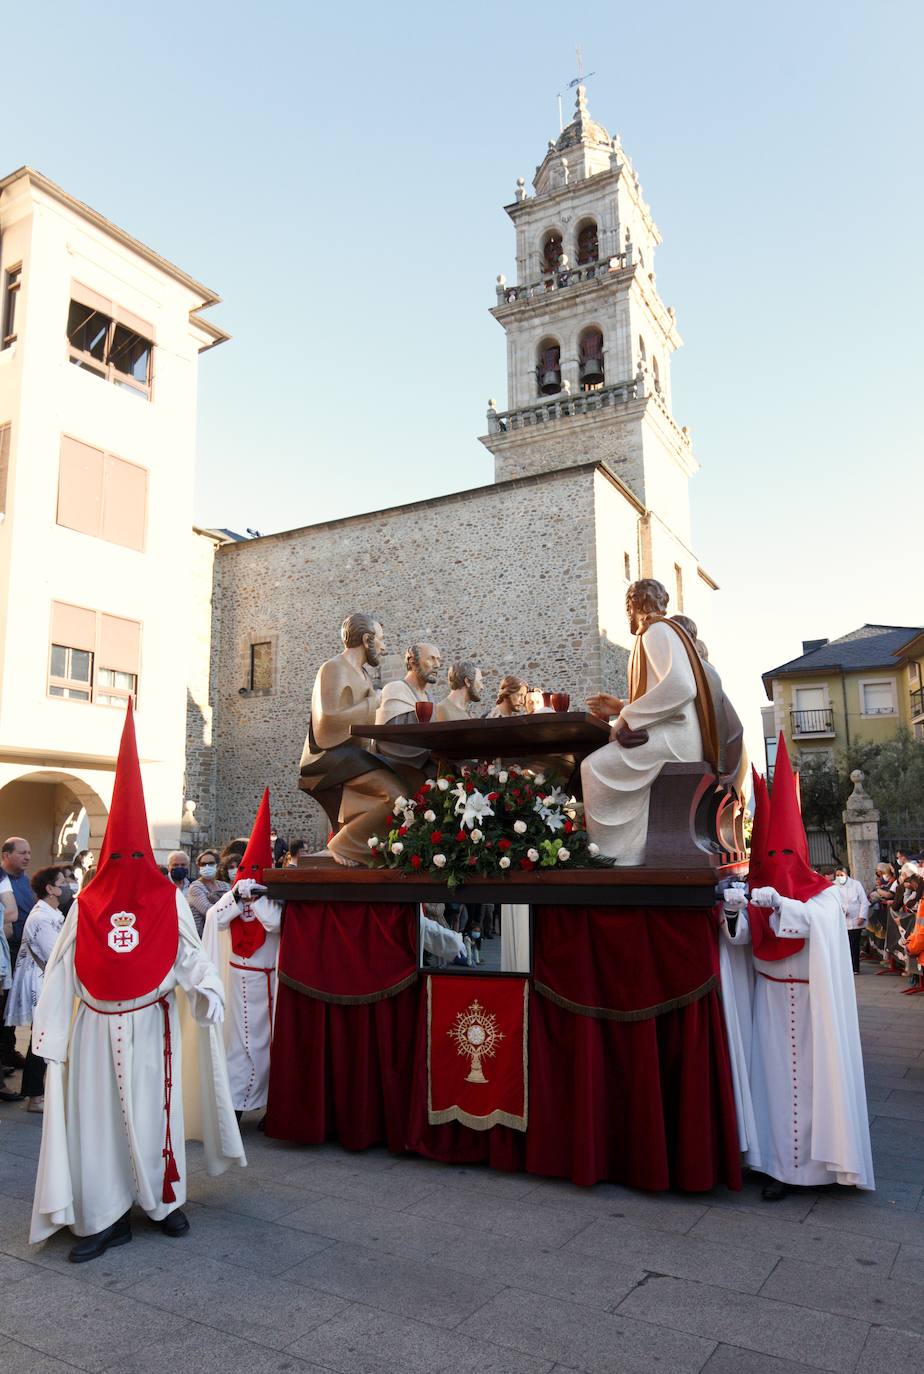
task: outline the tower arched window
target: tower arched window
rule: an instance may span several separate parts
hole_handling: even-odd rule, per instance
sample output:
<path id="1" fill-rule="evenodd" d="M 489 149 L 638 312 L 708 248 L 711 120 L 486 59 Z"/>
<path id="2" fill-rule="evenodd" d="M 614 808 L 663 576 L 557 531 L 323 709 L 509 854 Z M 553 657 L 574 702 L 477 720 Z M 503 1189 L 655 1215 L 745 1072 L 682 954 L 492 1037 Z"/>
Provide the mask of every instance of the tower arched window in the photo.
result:
<path id="1" fill-rule="evenodd" d="M 587 265 L 597 261 L 599 255 L 598 230 L 596 222 L 590 218 L 579 225 L 577 233 L 577 265 Z"/>
<path id="2" fill-rule="evenodd" d="M 605 378 L 604 369 L 604 342 L 602 333 L 595 325 L 584 330 L 580 336 L 579 348 L 580 385 L 583 392 L 598 390 L 604 385 Z"/>
<path id="3" fill-rule="evenodd" d="M 638 346 L 639 360 L 641 364 L 645 364 L 646 360 L 646 348 L 644 339 L 642 335 L 638 335 Z"/>
<path id="4" fill-rule="evenodd" d="M 559 269 L 563 255 L 562 235 L 556 230 L 549 230 L 544 236 L 542 241 L 541 268 L 543 274 L 553 273 Z"/>
<path id="5" fill-rule="evenodd" d="M 536 372 L 539 395 L 554 395 L 562 390 L 561 351 L 558 341 L 553 338 L 546 338 L 540 344 L 537 351 L 537 361 Z"/>
<path id="6" fill-rule="evenodd" d="M 652 373 L 653 385 L 656 392 L 660 395 L 661 389 L 658 361 L 654 355 L 652 358 Z"/>

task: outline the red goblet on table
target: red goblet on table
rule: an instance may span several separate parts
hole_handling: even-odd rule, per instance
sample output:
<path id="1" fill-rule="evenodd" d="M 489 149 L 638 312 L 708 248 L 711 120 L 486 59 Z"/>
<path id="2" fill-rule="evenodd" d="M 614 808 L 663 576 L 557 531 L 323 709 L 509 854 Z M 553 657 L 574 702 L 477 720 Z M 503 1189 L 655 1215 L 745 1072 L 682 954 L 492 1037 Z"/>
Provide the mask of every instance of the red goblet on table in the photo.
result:
<path id="1" fill-rule="evenodd" d="M 570 703 L 570 694 L 563 692 L 555 692 L 551 694 L 551 704 L 554 711 L 563 713 L 568 711 Z"/>
<path id="2" fill-rule="evenodd" d="M 416 716 L 419 723 L 423 724 L 427 724 L 431 719 L 434 707 L 433 701 L 418 701 L 415 705 Z"/>
<path id="3" fill-rule="evenodd" d="M 552 692 L 544 690 L 542 692 L 543 704 L 545 708 L 551 708 L 552 704 Z"/>

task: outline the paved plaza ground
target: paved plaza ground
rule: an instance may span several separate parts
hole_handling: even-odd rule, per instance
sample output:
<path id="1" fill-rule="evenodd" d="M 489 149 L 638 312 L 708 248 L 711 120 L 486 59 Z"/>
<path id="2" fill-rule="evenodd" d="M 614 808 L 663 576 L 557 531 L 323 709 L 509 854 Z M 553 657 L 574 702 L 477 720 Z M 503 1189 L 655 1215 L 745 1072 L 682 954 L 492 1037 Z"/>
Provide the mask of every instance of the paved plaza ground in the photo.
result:
<path id="1" fill-rule="evenodd" d="M 875 1195 L 806 1191 L 775 1205 L 761 1203 L 756 1181 L 736 1195 L 721 1189 L 708 1196 L 651 1195 L 604 1184 L 588 1191 L 554 1181 L 396 1158 L 378 1150 L 353 1156 L 336 1147 L 295 1148 L 266 1140 L 245 1122 L 250 1168 L 210 1180 L 192 1146 L 188 1237 L 169 1241 L 137 1214 L 134 1242 L 82 1267 L 68 1265 L 66 1232 L 33 1251 L 26 1238 L 41 1119 L 13 1105 L 0 1107 L 0 1367 L 4 1374 L 61 1374 L 70 1370 L 139 1374 L 282 1373 L 413 1374 L 653 1374 L 791 1374 L 808 1369 L 879 1374 L 924 1370 L 924 997 L 901 997 L 897 978 L 875 977 L 868 964 L 858 981 L 878 1189 Z"/>

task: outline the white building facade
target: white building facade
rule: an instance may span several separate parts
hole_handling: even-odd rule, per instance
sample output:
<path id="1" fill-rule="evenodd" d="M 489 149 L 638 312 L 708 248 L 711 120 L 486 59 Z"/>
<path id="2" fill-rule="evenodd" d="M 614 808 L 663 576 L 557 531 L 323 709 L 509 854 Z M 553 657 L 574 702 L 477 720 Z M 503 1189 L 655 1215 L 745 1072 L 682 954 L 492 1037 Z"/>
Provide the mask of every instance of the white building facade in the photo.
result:
<path id="1" fill-rule="evenodd" d="M 110 803 L 116 754 L 128 696 L 135 698 L 140 756 L 154 844 L 161 856 L 178 843 L 183 803 L 187 701 L 183 606 L 188 603 L 199 354 L 228 337 L 199 314 L 219 297 L 37 173 L 25 167 L 0 181 L 0 606 L 0 832 L 29 837 L 36 865 L 85 846 L 98 851 Z"/>

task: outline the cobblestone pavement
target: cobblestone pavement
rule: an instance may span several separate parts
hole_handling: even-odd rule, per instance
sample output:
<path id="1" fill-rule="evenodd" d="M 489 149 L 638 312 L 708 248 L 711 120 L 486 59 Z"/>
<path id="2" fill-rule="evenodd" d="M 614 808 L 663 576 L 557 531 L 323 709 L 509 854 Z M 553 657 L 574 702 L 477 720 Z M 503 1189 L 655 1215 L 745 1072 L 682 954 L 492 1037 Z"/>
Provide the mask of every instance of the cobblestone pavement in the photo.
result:
<path id="1" fill-rule="evenodd" d="M 60 1374 L 69 1369 L 154 1374 L 187 1367 L 202 1374 L 341 1371 L 345 1374 L 556 1374 L 630 1371 L 634 1374 L 791 1374 L 808 1369 L 874 1374 L 924 1368 L 924 999 L 901 997 L 899 979 L 875 976 L 868 964 L 858 980 L 878 1188 L 875 1195 L 806 1191 L 775 1205 L 761 1203 L 754 1181 L 737 1195 L 721 1190 L 708 1196 L 648 1195 L 605 1184 L 588 1191 L 558 1182 L 395 1158 L 379 1150 L 352 1156 L 335 1147 L 300 1149 L 267 1141 L 245 1121 L 250 1168 L 210 1180 L 193 1152 L 188 1237 L 170 1242 L 138 1215 L 133 1243 L 81 1267 L 68 1265 L 66 1233 L 32 1251 L 26 1236 L 41 1120 L 12 1105 L 0 1107 L 0 1370 L 7 1374 Z"/>

